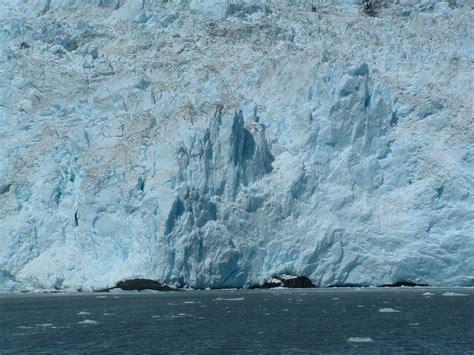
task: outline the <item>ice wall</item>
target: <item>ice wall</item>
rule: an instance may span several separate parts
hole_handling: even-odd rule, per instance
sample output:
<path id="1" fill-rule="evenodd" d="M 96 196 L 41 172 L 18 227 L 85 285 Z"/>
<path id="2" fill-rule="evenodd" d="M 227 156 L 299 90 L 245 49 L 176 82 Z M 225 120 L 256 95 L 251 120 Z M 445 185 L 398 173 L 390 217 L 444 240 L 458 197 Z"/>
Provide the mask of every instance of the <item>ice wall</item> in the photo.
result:
<path id="1" fill-rule="evenodd" d="M 373 285 L 409 281 L 439 285 L 468 285 L 474 272 L 474 135 L 472 107 L 473 7 L 462 1 L 385 2 L 374 17 L 365 15 L 357 1 L 240 1 L 10 0 L 0 3 L 0 290 L 78 289 L 89 290 L 110 286 L 125 278 L 139 277 L 195 287 L 230 287 L 251 285 L 283 273 L 308 276 L 316 285 L 351 284 Z"/>

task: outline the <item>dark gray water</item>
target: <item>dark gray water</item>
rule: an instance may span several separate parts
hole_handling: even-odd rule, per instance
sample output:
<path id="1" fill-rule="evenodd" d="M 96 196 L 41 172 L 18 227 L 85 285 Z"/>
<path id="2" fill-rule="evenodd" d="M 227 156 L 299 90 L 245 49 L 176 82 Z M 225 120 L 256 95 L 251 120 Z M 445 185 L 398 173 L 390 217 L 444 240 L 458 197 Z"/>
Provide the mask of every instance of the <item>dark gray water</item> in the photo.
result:
<path id="1" fill-rule="evenodd" d="M 0 352 L 62 352 L 66 351 L 91 352 L 107 351 L 112 352 L 215 353 L 275 352 L 284 353 L 304 352 L 365 353 L 369 352 L 414 353 L 458 353 L 474 352 L 474 289 L 340 289 L 204 291 L 140 294 L 14 295 L 0 295 Z"/>

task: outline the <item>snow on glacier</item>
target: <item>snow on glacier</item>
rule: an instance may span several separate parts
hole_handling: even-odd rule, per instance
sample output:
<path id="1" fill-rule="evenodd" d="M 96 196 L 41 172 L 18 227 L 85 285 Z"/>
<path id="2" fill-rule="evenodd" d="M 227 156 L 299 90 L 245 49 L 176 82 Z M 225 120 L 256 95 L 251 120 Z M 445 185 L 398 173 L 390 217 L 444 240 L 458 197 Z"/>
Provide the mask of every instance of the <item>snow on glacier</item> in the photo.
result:
<path id="1" fill-rule="evenodd" d="M 470 285 L 474 268 L 474 127 L 472 107 L 473 11 L 468 1 L 387 1 L 374 18 L 363 13 L 357 1 L 282 1 L 14 0 L 0 3 L 0 290 L 78 289 L 89 290 L 112 286 L 122 279 L 141 277 L 189 287 L 237 287 L 257 284 L 281 274 L 309 276 L 316 285 L 353 284 L 374 285 L 407 281 L 440 285 Z"/>

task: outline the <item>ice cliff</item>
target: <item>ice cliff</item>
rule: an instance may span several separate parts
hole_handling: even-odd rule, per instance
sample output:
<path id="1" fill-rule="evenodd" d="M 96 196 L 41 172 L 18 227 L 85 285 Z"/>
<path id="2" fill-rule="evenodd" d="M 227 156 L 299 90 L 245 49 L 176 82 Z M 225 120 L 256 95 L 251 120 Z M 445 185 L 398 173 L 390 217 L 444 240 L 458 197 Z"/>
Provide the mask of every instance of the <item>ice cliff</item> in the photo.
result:
<path id="1" fill-rule="evenodd" d="M 468 285 L 474 272 L 474 226 L 473 11 L 470 1 L 384 1 L 370 17 L 358 1 L 64 0 L 3 0 L 0 4 L 0 291 L 56 289 L 88 290 L 111 286 L 120 280 L 137 277 L 190 287 L 236 287 L 257 284 L 281 274 L 308 276 L 316 285 L 353 284 L 376 285 L 406 281 L 442 285 Z"/>

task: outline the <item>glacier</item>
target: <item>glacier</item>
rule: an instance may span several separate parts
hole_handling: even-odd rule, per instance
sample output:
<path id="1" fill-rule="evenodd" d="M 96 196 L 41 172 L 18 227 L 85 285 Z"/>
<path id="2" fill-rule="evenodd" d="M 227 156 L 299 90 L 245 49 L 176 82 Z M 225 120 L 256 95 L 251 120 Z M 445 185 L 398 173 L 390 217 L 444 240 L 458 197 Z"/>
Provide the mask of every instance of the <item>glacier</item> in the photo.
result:
<path id="1" fill-rule="evenodd" d="M 359 1 L 180 0 L 2 0 L 0 8 L 0 291 L 76 290 L 87 291 L 109 287 L 129 278 L 146 278 L 177 286 L 199 288 L 248 287 L 282 274 L 308 276 L 316 286 L 345 285 L 378 285 L 406 281 L 436 285 L 472 285 L 474 276 L 474 213 L 473 16 L 472 1 L 384 1 L 372 17 L 365 13 Z"/>

